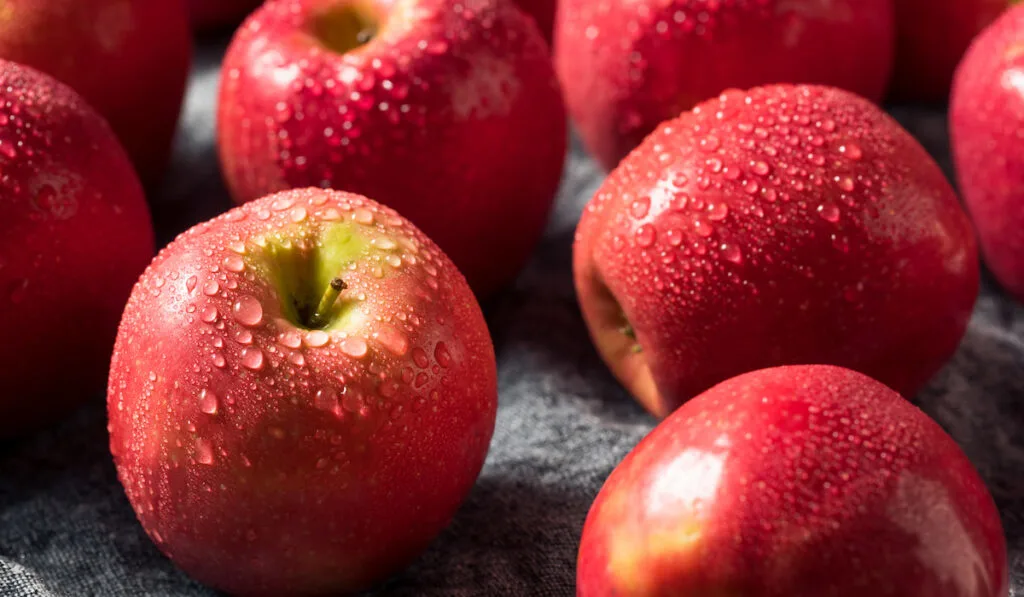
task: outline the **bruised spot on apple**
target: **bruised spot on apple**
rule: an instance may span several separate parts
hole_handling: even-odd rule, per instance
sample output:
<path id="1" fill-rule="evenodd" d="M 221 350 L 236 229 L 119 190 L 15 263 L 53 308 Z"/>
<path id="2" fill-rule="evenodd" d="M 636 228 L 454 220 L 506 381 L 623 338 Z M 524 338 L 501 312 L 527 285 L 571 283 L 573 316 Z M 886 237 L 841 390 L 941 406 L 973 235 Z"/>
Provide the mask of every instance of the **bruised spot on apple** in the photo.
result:
<path id="1" fill-rule="evenodd" d="M 125 308 L 110 369 L 108 404 L 111 451 L 126 494 L 148 535 L 174 563 L 203 583 L 239 595 L 334 594 L 366 589 L 414 559 L 448 522 L 480 472 L 493 431 L 497 404 L 496 363 L 485 320 L 464 278 L 437 246 L 396 212 L 355 194 L 307 188 L 277 194 L 248 203 L 189 230 L 161 251 L 136 286 Z"/>
<path id="2" fill-rule="evenodd" d="M 359 192 L 399 211 L 432 238 L 458 266 L 480 297 L 487 297 L 511 281 L 525 263 L 543 230 L 562 174 L 567 144 L 566 115 L 547 46 L 533 22 L 510 2 L 495 0 L 380 0 L 348 1 L 272 0 L 257 10 L 237 32 L 225 57 L 218 109 L 218 147 L 227 182 L 235 202 L 242 203 L 285 188 L 313 186 Z"/>
<path id="3" fill-rule="evenodd" d="M 731 90 L 660 126 L 608 176 L 582 215 L 574 243 L 574 278 L 582 312 L 599 352 L 614 374 L 648 410 L 660 418 L 709 387 L 742 372 L 777 365 L 813 362 L 841 365 L 873 375 L 909 397 L 953 354 L 966 328 L 978 290 L 979 276 L 976 242 L 969 221 L 939 167 L 907 132 L 869 101 L 834 87 L 775 85 L 745 91 Z"/>
<path id="4" fill-rule="evenodd" d="M 982 480 L 958 446 L 935 422 L 891 389 L 857 372 L 832 366 L 787 366 L 747 373 L 719 384 L 684 405 L 643 439 L 612 472 L 593 503 L 584 526 L 577 561 L 578 597 L 668 597 L 672 596 L 847 597 L 1005 597 L 1008 593 L 1006 546 L 998 511 Z"/>

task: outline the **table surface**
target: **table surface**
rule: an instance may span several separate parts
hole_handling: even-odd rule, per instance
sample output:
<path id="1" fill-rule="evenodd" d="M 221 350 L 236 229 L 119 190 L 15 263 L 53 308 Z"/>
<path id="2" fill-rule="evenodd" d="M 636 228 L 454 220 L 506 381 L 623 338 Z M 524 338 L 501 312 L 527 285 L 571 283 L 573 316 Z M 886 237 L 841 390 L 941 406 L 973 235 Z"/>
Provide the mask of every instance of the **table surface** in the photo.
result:
<path id="1" fill-rule="evenodd" d="M 492 447 L 479 481 L 451 525 L 415 564 L 373 594 L 430 596 L 573 595 L 577 541 L 590 503 L 615 464 L 655 425 L 608 373 L 588 339 L 571 284 L 571 245 L 576 220 L 604 176 L 574 140 L 560 194 L 542 243 L 514 287 L 484 306 L 497 350 L 501 402 Z M 146 538 L 122 492 L 108 454 L 102 396 L 52 430 L 0 448 L 0 595 L 57 597 L 166 595 L 191 597 L 215 594 L 176 570 Z M 961 350 L 915 401 L 957 440 L 985 478 L 1002 512 L 1013 574 L 1011 595 L 1024 597 L 1024 435 L 1019 431 L 1024 425 L 1024 311 L 987 279 Z M 214 143 L 214 110 L 222 41 L 199 44 L 168 183 L 150 199 L 161 245 L 176 234 L 231 207 L 220 178 Z M 898 109 L 891 110 L 950 173 L 944 112 L 937 109 Z"/>

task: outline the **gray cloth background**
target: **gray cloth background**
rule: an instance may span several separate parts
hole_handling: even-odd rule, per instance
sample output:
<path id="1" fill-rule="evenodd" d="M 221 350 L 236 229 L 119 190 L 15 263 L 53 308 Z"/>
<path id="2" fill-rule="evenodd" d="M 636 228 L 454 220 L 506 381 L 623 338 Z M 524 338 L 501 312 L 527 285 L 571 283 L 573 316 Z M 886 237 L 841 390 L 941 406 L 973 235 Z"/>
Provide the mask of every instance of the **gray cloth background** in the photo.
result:
<path id="1" fill-rule="evenodd" d="M 536 256 L 513 288 L 485 306 L 497 353 L 501 396 L 497 425 L 487 463 L 473 491 L 451 525 L 413 566 L 389 581 L 373 594 L 412 596 L 573 596 L 577 542 L 589 505 L 614 466 L 655 424 L 612 379 L 590 344 L 577 307 L 571 281 L 571 241 L 578 216 L 603 176 L 574 140 L 558 202 Z M 216 594 L 189 579 L 160 554 L 144 534 L 119 486 L 108 452 L 102 396 L 48 432 L 0 447 L 0 597 L 208 596 Z M 1024 597 L 1024 394 L 1024 311 L 987 280 L 962 348 L 916 401 L 958 440 L 987 481 L 1003 514 L 1013 572 L 1011 596 Z M 173 168 L 166 186 L 151 199 L 161 244 L 178 232 L 231 206 L 220 179 L 213 142 L 218 65 L 224 43 L 201 43 L 180 129 Z M 938 110 L 893 110 L 950 173 L 944 114 Z"/>

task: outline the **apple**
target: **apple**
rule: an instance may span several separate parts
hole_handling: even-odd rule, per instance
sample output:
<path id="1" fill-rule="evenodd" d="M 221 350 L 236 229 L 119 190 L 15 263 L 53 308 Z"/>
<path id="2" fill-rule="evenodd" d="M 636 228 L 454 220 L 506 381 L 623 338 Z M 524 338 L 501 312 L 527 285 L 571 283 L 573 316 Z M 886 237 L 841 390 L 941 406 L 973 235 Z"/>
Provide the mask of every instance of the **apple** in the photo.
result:
<path id="1" fill-rule="evenodd" d="M 891 0 L 745 0 L 698 2 L 687 0 L 562 0 L 556 20 L 555 63 L 572 119 L 587 147 L 606 168 L 611 169 L 661 122 L 729 88 L 743 88 L 772 83 L 816 83 L 837 86 L 879 101 L 887 86 L 893 58 L 894 30 Z"/>
<path id="2" fill-rule="evenodd" d="M 41 72 L 0 59 L 0 336 L 4 337 L 0 347 L 0 437 L 23 435 L 62 415 L 101 390 L 122 309 L 132 287 L 154 252 L 153 233 L 143 191 L 129 160 L 107 123 L 73 90 Z"/>
<path id="3" fill-rule="evenodd" d="M 495 423 L 497 395 L 495 354 L 482 313 L 464 278 L 436 245 L 397 213 L 363 197 L 339 191 L 304 189 L 271 195 L 232 210 L 181 235 L 157 256 L 133 291 L 121 323 L 110 370 L 108 400 L 110 443 L 119 478 L 141 523 L 156 545 L 186 573 L 211 586 L 237 595 L 333 594 L 364 589 L 407 564 L 441 531 L 469 491 L 484 462 Z"/>
<path id="4" fill-rule="evenodd" d="M 979 260 L 971 225 L 939 167 L 907 132 L 872 103 L 851 93 L 823 86 L 770 85 L 745 91 L 731 90 L 661 125 L 609 175 L 583 214 L 574 243 L 574 277 L 582 313 L 601 355 L 617 377 L 649 411 L 661 418 L 690 398 L 724 380 L 744 372 L 777 365 L 817 363 L 844 366 L 872 376 L 910 398 L 951 357 L 965 330 L 979 287 Z"/>
<path id="5" fill-rule="evenodd" d="M 729 595 L 756 597 L 1008 597 L 1006 545 L 998 511 L 984 483 L 955 442 L 931 419 L 888 387 L 855 371 L 831 366 L 787 366 L 748 373 L 724 382 L 690 401 L 642 440 L 611 473 L 587 515 L 578 556 L 577 597 L 631 597 Z"/>
<path id="6" fill-rule="evenodd" d="M 546 41 L 551 44 L 553 37 L 554 24 L 557 7 L 557 0 L 515 0 L 515 4 L 534 19 Z"/>
<path id="7" fill-rule="evenodd" d="M 948 99 L 954 70 L 974 37 L 1011 5 L 1014 0 L 895 0 L 897 37 L 895 66 L 891 92 L 894 99 L 903 101 L 945 103 Z"/>
<path id="8" fill-rule="evenodd" d="M 189 16 L 194 28 L 202 30 L 210 29 L 239 22 L 245 16 L 261 4 L 263 0 L 188 0 Z"/>
<path id="9" fill-rule="evenodd" d="M 561 176 L 567 145 L 566 117 L 546 44 L 526 15 L 504 0 L 404 0 L 351 3 L 328 0 L 276 0 L 257 10 L 237 33 L 225 58 L 218 114 L 219 149 L 228 185 L 237 203 L 291 187 L 316 186 L 336 188 L 364 194 L 399 211 L 432 238 L 453 260 L 482 299 L 509 282 L 526 262 L 543 229 Z"/>
<path id="10" fill-rule="evenodd" d="M 167 162 L 181 106 L 191 59 L 191 40 L 184 0 L 4 0 L 0 5 L 0 57 L 42 70 L 74 88 L 110 123 L 146 185 L 156 185 L 160 180 Z"/>
<path id="11" fill-rule="evenodd" d="M 987 263 L 1000 282 L 1019 300 L 1024 301 L 1024 176 L 1024 45 L 1024 5 L 1011 9 L 979 37 L 970 48 L 957 72 L 950 107 L 951 148 L 958 180 L 965 203 L 973 219 Z"/>

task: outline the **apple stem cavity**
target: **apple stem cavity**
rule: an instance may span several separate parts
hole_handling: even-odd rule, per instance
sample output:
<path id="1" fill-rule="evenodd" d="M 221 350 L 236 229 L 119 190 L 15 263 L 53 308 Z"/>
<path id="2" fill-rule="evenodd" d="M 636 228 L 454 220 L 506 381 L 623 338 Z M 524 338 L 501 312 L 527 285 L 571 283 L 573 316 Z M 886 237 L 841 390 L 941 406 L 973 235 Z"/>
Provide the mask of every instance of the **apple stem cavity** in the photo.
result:
<path id="1" fill-rule="evenodd" d="M 347 284 L 339 277 L 335 277 L 330 282 L 309 322 L 312 328 L 320 328 L 327 324 L 327 315 L 333 307 L 339 296 L 342 291 L 348 288 Z"/>

